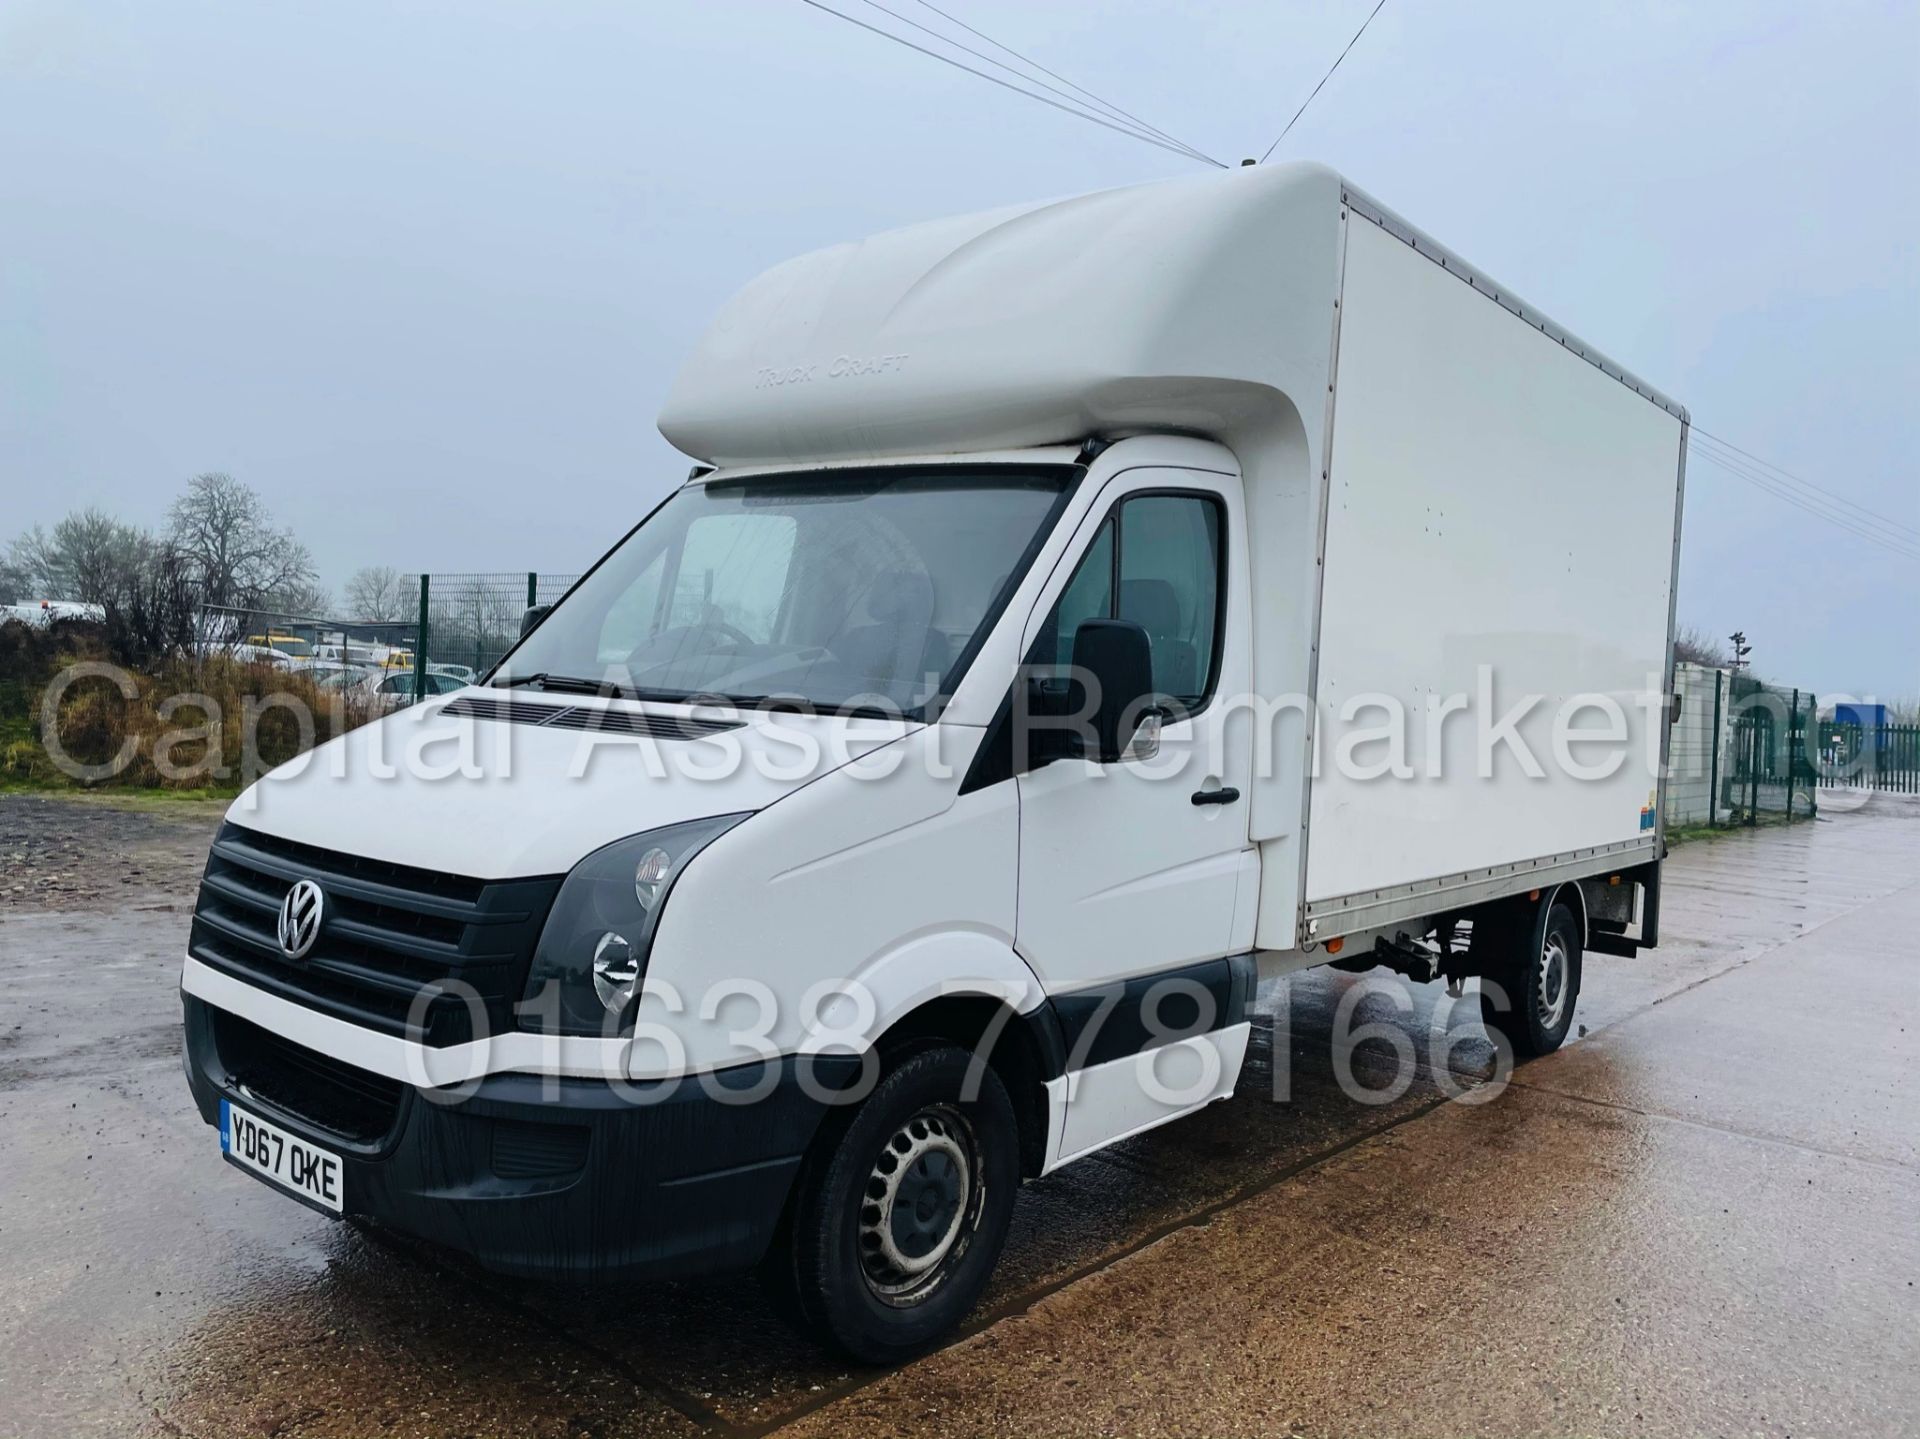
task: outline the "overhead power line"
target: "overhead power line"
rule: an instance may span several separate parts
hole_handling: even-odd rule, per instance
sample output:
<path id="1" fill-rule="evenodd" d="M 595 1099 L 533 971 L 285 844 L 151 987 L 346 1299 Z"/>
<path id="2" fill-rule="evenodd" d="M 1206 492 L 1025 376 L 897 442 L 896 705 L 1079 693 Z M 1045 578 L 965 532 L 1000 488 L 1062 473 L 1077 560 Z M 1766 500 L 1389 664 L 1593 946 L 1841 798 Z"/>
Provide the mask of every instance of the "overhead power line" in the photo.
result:
<path id="1" fill-rule="evenodd" d="M 877 0 L 861 0 L 864 4 L 912 28 L 930 36 L 938 41 L 984 61 L 1021 81 L 1037 85 L 1059 96 L 1078 108 L 1084 108 L 1083 102 L 1077 100 L 1069 90 L 1019 70 L 983 51 L 974 48 L 952 38 L 935 29 L 902 14 Z M 1216 165 L 1222 163 L 1164 132 L 1120 111 L 1106 102 L 1090 96 L 1097 103 L 1115 116 L 1128 122 L 1125 128 L 1154 135 L 1177 147 L 1192 157 Z M 982 36 L 991 44 L 999 45 L 988 37 Z M 1062 82 L 1071 87 L 1071 82 Z M 1019 58 L 1016 52 L 1009 52 Z M 934 11 L 939 15 L 945 12 Z"/>
<path id="2" fill-rule="evenodd" d="M 1790 487 L 1757 466 L 1707 444 L 1693 443 L 1690 436 L 1691 454 L 1802 511 L 1856 537 L 1904 558 L 1920 560 L 1920 545 L 1849 514 L 1831 502 L 1815 499 Z"/>
<path id="3" fill-rule="evenodd" d="M 947 64 L 1050 107 L 1187 158 L 1197 158 L 1198 153 L 1135 128 L 1115 122 L 1091 111 L 1041 94 L 923 46 L 885 29 L 871 24 L 816 0 L 802 0 L 815 9 Z M 1208 159 L 1207 163 L 1219 166 L 1220 162 Z"/>
<path id="4" fill-rule="evenodd" d="M 1117 117 L 1126 120 L 1191 152 L 1197 157 L 1222 168 L 1227 168 L 1225 164 L 1132 113 L 1108 101 L 1028 56 L 996 40 L 982 31 L 926 0 L 916 0 L 923 8 L 1019 61 L 1024 65 L 1056 80 Z"/>
<path id="5" fill-rule="evenodd" d="M 1889 547 L 1896 547 L 1920 555 L 1920 549 L 1898 535 L 1881 530 L 1838 509 L 1826 505 L 1790 488 L 1745 462 L 1704 445 L 1689 445 L 1692 458 L 1706 461 L 1722 471 L 1744 481 L 1805 513 L 1824 520 L 1861 538 Z"/>
<path id="6" fill-rule="evenodd" d="M 1785 483 L 1822 500 L 1829 501 L 1871 521 L 1890 526 L 1916 541 L 1920 541 L 1920 529 L 1859 504 L 1843 495 L 1806 480 L 1730 442 L 1696 427 L 1690 432 L 1695 439 L 1703 439 Z"/>
<path id="7" fill-rule="evenodd" d="M 1280 134 L 1261 156 L 1261 164 L 1266 161 L 1326 84 L 1385 4 L 1387 0 L 1378 0 L 1373 9 L 1351 39 L 1294 114 Z"/>
<path id="8" fill-rule="evenodd" d="M 1920 559 L 1920 541 L 1910 529 L 1890 520 L 1863 517 L 1841 506 L 1853 503 L 1826 491 L 1796 489 L 1762 467 L 1764 461 L 1750 462 L 1735 452 L 1723 451 L 1714 443 L 1690 443 L 1691 454 L 1811 515 L 1892 552 Z"/>

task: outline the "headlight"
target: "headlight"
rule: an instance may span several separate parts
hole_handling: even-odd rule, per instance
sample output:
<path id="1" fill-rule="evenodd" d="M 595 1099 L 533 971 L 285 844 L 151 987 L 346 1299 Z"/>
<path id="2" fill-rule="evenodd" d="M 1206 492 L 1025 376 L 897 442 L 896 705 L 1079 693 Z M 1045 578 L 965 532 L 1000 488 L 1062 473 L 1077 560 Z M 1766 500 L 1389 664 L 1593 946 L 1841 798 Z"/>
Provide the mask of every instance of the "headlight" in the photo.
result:
<path id="1" fill-rule="evenodd" d="M 539 939 L 519 1013 L 521 1028 L 570 1034 L 611 1035 L 625 1025 L 644 976 L 653 936 L 673 882 L 702 848 L 748 816 L 736 814 L 698 820 L 636 835 L 606 846 L 583 859 L 565 878 Z"/>

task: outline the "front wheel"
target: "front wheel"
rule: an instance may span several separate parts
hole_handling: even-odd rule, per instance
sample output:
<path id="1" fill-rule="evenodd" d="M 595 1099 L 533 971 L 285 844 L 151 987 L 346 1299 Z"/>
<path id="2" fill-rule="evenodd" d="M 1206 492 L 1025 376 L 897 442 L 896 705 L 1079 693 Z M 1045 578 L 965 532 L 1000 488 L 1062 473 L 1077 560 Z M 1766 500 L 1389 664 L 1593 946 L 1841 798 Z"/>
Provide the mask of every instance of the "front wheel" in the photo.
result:
<path id="1" fill-rule="evenodd" d="M 1558 1050 L 1570 1031 L 1580 986 L 1583 955 L 1578 921 L 1568 905 L 1557 903 L 1550 908 L 1543 931 L 1537 935 L 1531 923 L 1513 925 L 1498 938 L 1498 950 L 1482 973 L 1480 995 L 1481 1018 L 1490 1035 L 1505 1036 L 1516 1060 L 1536 1057 Z"/>
<path id="2" fill-rule="evenodd" d="M 1004 1087 L 993 1071 L 981 1065 L 975 1094 L 966 1086 L 973 1056 L 957 1046 L 939 1045 L 910 1052 L 894 1062 L 863 1104 L 828 1121 L 799 1176 L 787 1228 L 766 1266 L 780 1302 L 800 1326 L 861 1363 L 894 1364 L 925 1350 L 955 1327 L 973 1307 L 990 1276 L 1004 1242 L 1020 1173 L 1017 1121 Z"/>

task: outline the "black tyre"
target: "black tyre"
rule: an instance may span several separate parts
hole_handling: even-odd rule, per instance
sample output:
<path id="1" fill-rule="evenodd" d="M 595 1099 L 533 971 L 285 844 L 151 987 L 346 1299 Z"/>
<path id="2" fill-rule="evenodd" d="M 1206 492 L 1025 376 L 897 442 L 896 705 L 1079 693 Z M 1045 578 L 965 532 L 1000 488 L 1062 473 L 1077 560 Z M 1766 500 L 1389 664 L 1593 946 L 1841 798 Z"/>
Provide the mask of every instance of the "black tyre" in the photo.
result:
<path id="1" fill-rule="evenodd" d="M 1558 1050 L 1571 1029 L 1580 986 L 1583 954 L 1578 920 L 1568 906 L 1556 902 L 1548 912 L 1544 930 L 1536 931 L 1531 914 L 1515 915 L 1508 922 L 1489 925 L 1479 988 L 1481 1015 L 1489 1035 L 1504 1035 L 1516 1061 L 1539 1056 Z M 1475 951 L 1483 952 L 1476 934 Z"/>
<path id="2" fill-rule="evenodd" d="M 877 1364 L 899 1363 L 929 1348 L 965 1318 L 986 1285 L 1004 1243 L 1020 1175 L 1017 1118 L 999 1077 L 983 1068 L 974 1097 L 963 1097 L 972 1055 L 964 1049 L 942 1043 L 898 1056 L 864 1103 L 829 1117 L 797 1179 L 785 1231 L 765 1265 L 778 1308 L 806 1334 L 824 1339 L 854 1361 Z"/>

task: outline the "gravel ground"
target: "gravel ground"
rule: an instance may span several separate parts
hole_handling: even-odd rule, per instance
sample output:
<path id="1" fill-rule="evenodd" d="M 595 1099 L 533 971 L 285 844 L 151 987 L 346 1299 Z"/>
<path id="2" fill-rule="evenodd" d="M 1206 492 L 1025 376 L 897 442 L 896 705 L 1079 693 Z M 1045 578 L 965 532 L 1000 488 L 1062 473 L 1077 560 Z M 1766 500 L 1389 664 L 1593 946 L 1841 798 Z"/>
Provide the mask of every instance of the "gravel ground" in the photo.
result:
<path id="1" fill-rule="evenodd" d="M 227 804 L 218 800 L 164 800 L 0 794 L 0 913 L 43 912 L 91 908 L 131 890 L 163 890 L 174 896 L 190 895 L 204 867 L 208 846 Z"/>

